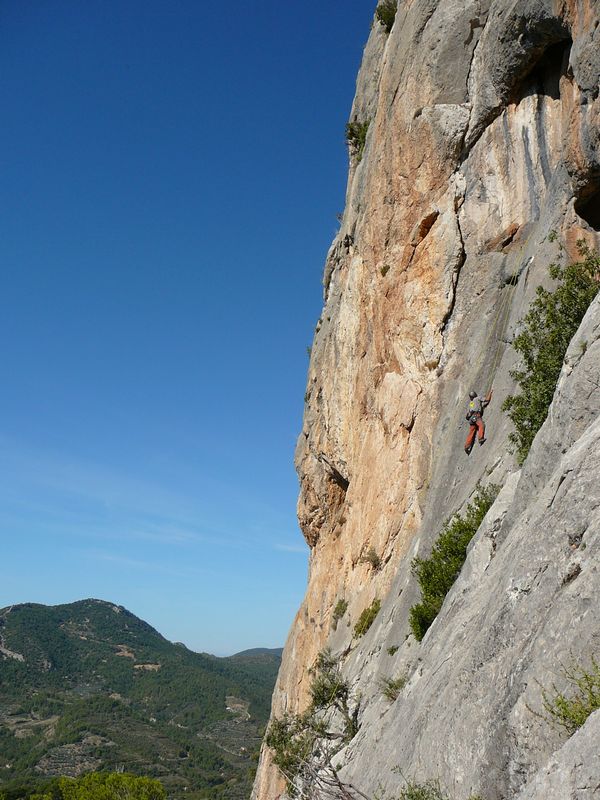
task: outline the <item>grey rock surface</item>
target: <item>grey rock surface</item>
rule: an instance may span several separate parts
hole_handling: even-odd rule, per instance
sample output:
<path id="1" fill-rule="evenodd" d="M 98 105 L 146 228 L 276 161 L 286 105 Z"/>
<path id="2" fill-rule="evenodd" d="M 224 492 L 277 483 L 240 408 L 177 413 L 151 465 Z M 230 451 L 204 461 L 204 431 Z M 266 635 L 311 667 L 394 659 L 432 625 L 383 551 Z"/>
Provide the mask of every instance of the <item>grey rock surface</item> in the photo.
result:
<path id="1" fill-rule="evenodd" d="M 600 371 L 600 301 L 597 297 L 576 336 L 589 335 L 589 364 L 584 357 L 565 364 L 549 418 L 537 437 L 524 470 L 509 475 L 500 494 L 473 541 L 465 567 L 420 646 L 410 636 L 392 658 L 384 661 L 361 647 L 349 662 L 348 671 L 357 675 L 356 690 L 370 696 L 359 734 L 349 747 L 345 778 L 360 789 L 369 791 L 380 782 L 392 793 L 400 788 L 392 768 L 398 764 L 404 773 L 419 779 L 438 777 L 451 797 L 466 798 L 476 792 L 489 800 L 515 797 L 524 784 L 530 788 L 524 797 L 542 799 L 545 781 L 536 777 L 556 750 L 569 762 L 564 737 L 548 720 L 542 704 L 542 689 L 570 690 L 561 666 L 579 662 L 587 667 L 600 649 L 600 555 L 600 416 L 588 404 L 589 365 Z M 386 624 L 386 618 L 406 618 L 412 597 L 405 603 L 391 591 L 382 610 L 381 619 L 369 632 L 370 643 L 398 641 L 406 627 Z M 589 734 L 582 730 L 578 736 L 587 789 L 572 797 L 593 797 L 591 786 L 600 786 L 600 759 L 583 755 L 600 749 L 598 740 L 591 738 L 598 727 L 590 725 Z M 391 708 L 377 696 L 377 677 L 386 669 L 388 675 L 408 671 L 411 680 Z M 578 435 L 563 435 L 561 408 L 580 426 Z M 559 451 L 552 459 L 546 458 L 550 443 Z M 518 498 L 526 494 L 529 500 L 515 512 Z"/>
<path id="2" fill-rule="evenodd" d="M 541 798 L 548 800 L 588 800 L 600 795 L 600 785 L 598 778 L 600 771 L 600 712 L 595 712 L 588 720 L 581 730 L 577 732 L 554 754 L 546 765 L 542 768 L 519 794 L 517 800 L 537 800 Z"/>

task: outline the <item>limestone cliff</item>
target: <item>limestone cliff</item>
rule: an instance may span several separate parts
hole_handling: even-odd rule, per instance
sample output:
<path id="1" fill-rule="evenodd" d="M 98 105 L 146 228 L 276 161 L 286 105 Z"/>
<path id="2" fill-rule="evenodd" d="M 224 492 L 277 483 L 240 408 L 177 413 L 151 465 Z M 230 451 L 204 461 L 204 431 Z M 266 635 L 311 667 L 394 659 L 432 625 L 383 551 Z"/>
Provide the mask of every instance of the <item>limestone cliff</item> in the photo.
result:
<path id="1" fill-rule="evenodd" d="M 573 652 L 587 659 L 600 650 L 599 510 L 600 506 L 600 300 L 595 300 L 570 348 L 549 416 L 520 472 L 507 444 L 510 424 L 499 407 L 514 387 L 509 374 L 515 362 L 509 342 L 538 285 L 548 282 L 548 263 L 575 256 L 577 239 L 600 244 L 600 4 L 595 0 L 400 0 L 390 34 L 375 20 L 364 54 L 350 120 L 370 123 L 362 159 L 351 158 L 345 214 L 326 260 L 324 306 L 312 347 L 304 422 L 295 457 L 300 481 L 299 520 L 311 550 L 308 589 L 287 641 L 273 704 L 274 716 L 306 708 L 310 665 L 326 645 L 339 655 L 354 696 L 361 696 L 359 733 L 336 758 L 342 778 L 372 798 L 379 787 L 392 795 L 401 782 L 393 767 L 419 780 L 434 778 L 456 800 L 478 793 L 486 800 L 600 798 L 599 713 L 569 740 L 540 716 L 540 687 L 560 682 L 560 666 Z M 479 480 L 504 486 L 475 538 L 465 568 L 421 644 L 409 633 L 408 611 L 419 595 L 409 564 L 416 553 L 427 553 L 444 520 L 464 506 Z M 470 388 L 484 392 L 493 385 L 495 394 L 487 413 L 488 442 L 465 457 L 464 401 Z M 282 792 L 282 781 L 264 748 L 254 790 L 256 800 L 271 800 Z M 353 639 L 353 624 L 375 597 L 382 599 L 382 608 L 365 637 Z M 410 681 L 393 705 L 381 695 L 380 679 L 405 672 Z M 350 604 L 336 627 L 332 610 L 342 597 Z M 383 561 L 376 571 L 365 557 L 371 548 Z"/>

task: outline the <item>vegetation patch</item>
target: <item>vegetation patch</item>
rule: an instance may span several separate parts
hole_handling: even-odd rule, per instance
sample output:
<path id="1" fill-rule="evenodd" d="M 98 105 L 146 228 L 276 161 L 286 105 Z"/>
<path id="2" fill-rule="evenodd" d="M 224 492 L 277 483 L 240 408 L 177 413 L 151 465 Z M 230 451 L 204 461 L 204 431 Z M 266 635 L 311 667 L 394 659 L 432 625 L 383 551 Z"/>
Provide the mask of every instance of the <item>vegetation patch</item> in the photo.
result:
<path id="1" fill-rule="evenodd" d="M 563 668 L 563 673 L 570 683 L 570 690 L 566 693 L 558 692 L 554 686 L 552 696 L 545 689 L 542 693 L 544 709 L 553 723 L 565 729 L 571 735 L 582 726 L 590 715 L 600 708 L 600 664 L 593 657 L 591 665 L 587 670 L 579 665 Z"/>
<path id="2" fill-rule="evenodd" d="M 91 772 L 80 777 L 74 778 L 65 777 L 55 778 L 38 788 L 37 792 L 33 793 L 24 786 L 22 793 L 15 795 L 11 789 L 6 792 L 0 790 L 0 800 L 27 797 L 31 800 L 166 800 L 167 794 L 165 789 L 159 780 L 123 773 Z"/>
<path id="3" fill-rule="evenodd" d="M 580 240 L 579 245 L 581 260 L 564 267 L 554 264 L 549 267 L 550 276 L 558 283 L 553 292 L 538 286 L 536 296 L 524 318 L 518 323 L 522 331 L 514 338 L 513 347 L 521 357 L 521 367 L 510 372 L 520 389 L 519 393 L 507 397 L 501 408 L 507 412 L 515 428 L 510 436 L 519 464 L 523 463 L 529 451 L 535 436 L 545 420 L 551 403 L 567 349 L 589 306 L 598 292 L 600 276 L 600 256 Z"/>
<path id="4" fill-rule="evenodd" d="M 356 161 L 356 163 L 360 163 L 364 151 L 368 129 L 371 121 L 360 122 L 358 121 L 352 121 L 346 124 L 346 140 L 349 147 L 351 155 Z"/>
<path id="5" fill-rule="evenodd" d="M 297 782 L 303 777 L 321 735 L 325 735 L 325 730 L 316 726 L 316 721 L 311 713 L 306 713 L 301 715 L 285 715 L 281 718 L 272 720 L 267 733 L 265 741 L 267 745 L 273 752 L 273 761 L 286 781 L 287 791 L 291 798 L 297 796 L 298 791 Z"/>
<path id="6" fill-rule="evenodd" d="M 385 29 L 386 33 L 390 33 L 394 23 L 397 10 L 397 0 L 381 0 L 376 9 L 375 14 L 377 20 Z"/>
<path id="7" fill-rule="evenodd" d="M 368 608 L 364 609 L 354 627 L 354 635 L 357 637 L 361 637 L 368 631 L 376 617 L 381 607 L 381 601 L 376 597 Z"/>
<path id="8" fill-rule="evenodd" d="M 344 598 L 340 598 L 337 602 L 333 612 L 333 630 L 337 629 L 337 625 L 339 621 L 343 618 L 347 610 L 348 606 L 348 602 Z"/>
<path id="9" fill-rule="evenodd" d="M 344 739 L 348 741 L 357 733 L 356 710 L 351 714 L 349 709 L 350 693 L 348 683 L 343 678 L 338 660 L 332 656 L 330 650 L 326 649 L 319 654 L 310 672 L 313 677 L 310 689 L 311 707 L 314 711 L 334 709 L 338 711 L 343 720 L 344 728 Z"/>
<path id="10" fill-rule="evenodd" d="M 418 557 L 412 560 L 412 571 L 419 583 L 422 595 L 422 601 L 410 609 L 410 626 L 417 640 L 421 641 L 439 612 L 446 596 L 460 572 L 466 559 L 467 547 L 497 495 L 500 487 L 491 485 L 485 488 L 478 486 L 475 496 L 463 515 L 456 514 L 444 524 L 442 532 L 433 547 L 430 557 L 425 559 Z"/>
<path id="11" fill-rule="evenodd" d="M 405 786 L 400 791 L 398 795 L 390 795 L 380 787 L 374 796 L 374 800 L 450 800 L 449 795 L 442 791 L 438 780 L 430 780 L 423 782 L 417 782 L 407 779 L 402 773 L 399 767 L 394 767 L 392 771 L 400 774 L 405 782 Z M 468 800 L 485 800 L 479 795 L 470 795 Z"/>
<path id="12" fill-rule="evenodd" d="M 362 563 L 367 563 L 372 567 L 374 571 L 378 571 L 382 565 L 382 559 L 373 547 L 370 547 L 363 557 L 361 558 Z"/>
<path id="13" fill-rule="evenodd" d="M 397 800 L 450 800 L 449 796 L 442 790 L 437 780 L 430 780 L 423 783 L 419 783 L 411 781 L 407 781 L 405 787 L 400 791 Z M 483 800 L 482 796 L 476 795 L 471 795 L 467 800 Z"/>
<path id="14" fill-rule="evenodd" d="M 266 744 L 273 752 L 273 760 L 286 781 L 289 796 L 318 796 L 320 792 L 327 792 L 327 796 L 343 796 L 344 787 L 331 760 L 358 733 L 358 716 L 360 705 L 351 698 L 348 684 L 342 676 L 339 662 L 328 649 L 320 653 L 310 671 L 312 678 L 310 689 L 311 704 L 303 714 L 289 715 L 271 721 L 265 740 Z"/>
<path id="15" fill-rule="evenodd" d="M 443 794 L 437 781 L 428 781 L 425 783 L 418 783 L 408 782 L 406 786 L 401 790 L 398 800 L 448 800 L 447 796 Z"/>
<path id="16" fill-rule="evenodd" d="M 9 800 L 47 793 L 47 787 L 56 776 L 124 772 L 160 779 L 171 800 L 242 800 L 250 795 L 254 767 L 253 753 L 259 749 L 270 708 L 270 700 L 280 661 L 279 653 L 259 650 L 222 658 L 196 653 L 167 641 L 150 626 L 122 608 L 92 599 L 53 607 L 27 604 L 0 611 L 0 627 L 5 648 L 24 655 L 25 660 L 0 659 L 0 752 L 2 756 L 0 791 Z M 126 650 L 135 654 L 135 658 L 120 656 Z M 158 670 L 143 667 L 161 664 Z"/>
<path id="17" fill-rule="evenodd" d="M 61 778 L 58 785 L 60 800 L 166 800 L 166 791 L 158 780 L 122 773 L 90 773 L 76 779 L 68 778 Z M 52 793 L 37 796 L 37 800 L 55 800 Z"/>
<path id="18" fill-rule="evenodd" d="M 390 702 L 394 702 L 398 697 L 408 681 L 408 675 L 401 675 L 396 678 L 383 678 L 381 682 L 382 693 Z"/>

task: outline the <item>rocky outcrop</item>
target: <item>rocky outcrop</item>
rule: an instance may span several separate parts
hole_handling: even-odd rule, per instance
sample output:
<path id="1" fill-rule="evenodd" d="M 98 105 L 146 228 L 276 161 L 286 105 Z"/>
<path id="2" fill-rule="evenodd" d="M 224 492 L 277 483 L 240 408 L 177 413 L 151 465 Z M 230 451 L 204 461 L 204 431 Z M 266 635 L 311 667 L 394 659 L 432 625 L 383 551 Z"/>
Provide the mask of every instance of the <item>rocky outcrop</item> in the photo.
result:
<path id="1" fill-rule="evenodd" d="M 600 738 L 600 713 L 596 712 L 591 716 L 582 729 L 573 736 L 550 760 L 528 785 L 524 791 L 518 796 L 518 800 L 535 800 L 539 798 L 562 798 L 576 800 L 585 800 L 598 794 L 598 777 L 600 770 L 598 742 Z"/>
<path id="2" fill-rule="evenodd" d="M 514 354 L 508 344 L 539 283 L 548 283 L 548 263 L 576 256 L 580 237 L 597 246 L 600 226 L 600 7 L 591 0 L 404 0 L 389 35 L 375 22 L 366 47 L 350 119 L 370 123 L 362 161 L 351 163 L 344 217 L 326 261 L 324 307 L 312 348 L 304 422 L 295 459 L 300 479 L 299 520 L 311 549 L 308 591 L 290 633 L 273 701 L 274 716 L 306 708 L 311 663 L 326 645 L 336 652 L 361 708 L 359 733 L 337 757 L 342 778 L 372 797 L 379 786 L 393 795 L 400 782 L 394 767 L 418 780 L 435 779 L 457 800 L 478 792 L 487 800 L 592 797 L 600 781 L 597 758 L 577 766 L 574 755 L 592 750 L 593 717 L 569 743 L 541 714 L 540 688 L 560 682 L 560 667 L 572 657 L 589 662 L 599 643 L 598 535 L 600 304 L 594 302 L 570 348 L 549 415 L 522 470 L 518 471 L 506 441 L 511 427 L 499 407 L 510 390 Z M 445 519 L 465 505 L 479 480 L 504 486 L 474 541 L 465 568 L 421 645 L 410 634 L 407 612 L 419 594 L 409 566 L 413 555 L 427 552 Z M 463 452 L 465 395 L 472 386 L 482 392 L 494 385 L 494 400 L 487 413 L 488 442 L 468 459 Z M 264 749 L 254 791 L 256 799 L 269 800 L 282 792 L 281 780 Z M 365 637 L 353 638 L 353 623 L 376 596 L 383 608 Z M 410 679 L 393 705 L 381 695 L 381 679 L 403 673 Z M 334 626 L 333 610 L 340 598 L 349 602 L 344 617 Z M 381 559 L 375 569 L 370 549 Z"/>

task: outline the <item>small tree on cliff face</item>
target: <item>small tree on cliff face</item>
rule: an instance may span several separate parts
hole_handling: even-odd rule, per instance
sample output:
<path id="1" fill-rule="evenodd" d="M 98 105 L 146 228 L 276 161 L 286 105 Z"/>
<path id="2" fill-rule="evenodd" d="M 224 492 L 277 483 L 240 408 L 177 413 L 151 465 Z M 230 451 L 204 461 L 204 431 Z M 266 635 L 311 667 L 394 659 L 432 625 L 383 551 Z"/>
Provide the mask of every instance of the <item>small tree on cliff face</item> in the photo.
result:
<path id="1" fill-rule="evenodd" d="M 445 598 L 459 574 L 466 559 L 468 545 L 498 494 L 499 487 L 493 484 L 487 487 L 478 487 L 473 500 L 468 504 L 464 514 L 456 514 L 444 524 L 442 531 L 432 549 L 431 555 L 427 558 L 414 557 L 411 565 L 412 571 L 420 585 L 422 597 L 421 602 L 410 608 L 410 626 L 417 640 L 421 641 L 442 607 Z"/>
<path id="2" fill-rule="evenodd" d="M 348 683 L 344 680 L 337 660 L 328 649 L 319 654 L 310 672 L 312 679 L 310 688 L 311 704 L 307 711 L 300 715 L 287 714 L 271 721 L 265 740 L 266 744 L 273 751 L 273 760 L 286 781 L 288 794 L 292 797 L 329 798 L 345 798 L 351 800 L 361 793 L 341 781 L 331 760 L 358 732 L 359 704 L 351 699 Z"/>
<path id="3" fill-rule="evenodd" d="M 385 28 L 386 33 L 390 33 L 396 17 L 397 9 L 397 0 L 380 0 L 375 12 L 376 18 Z"/>
<path id="4" fill-rule="evenodd" d="M 538 286 L 536 296 L 524 318 L 520 321 L 521 331 L 512 344 L 521 357 L 521 366 L 510 373 L 521 389 L 518 394 L 508 396 L 502 406 L 515 426 L 515 430 L 510 436 L 519 464 L 523 463 L 529 451 L 535 436 L 545 420 L 552 401 L 567 349 L 589 306 L 599 290 L 600 272 L 600 256 L 589 249 L 585 242 L 579 241 L 581 260 L 565 267 L 554 264 L 549 267 L 550 276 L 558 283 L 553 292 Z"/>
<path id="5" fill-rule="evenodd" d="M 356 120 L 347 123 L 346 128 L 346 140 L 349 147 L 351 156 L 354 158 L 357 164 L 361 162 L 366 142 L 366 138 L 370 122 L 369 120 L 361 122 Z"/>
<path id="6" fill-rule="evenodd" d="M 584 725 L 589 716 L 600 708 L 600 663 L 592 656 L 590 666 L 585 667 L 579 663 L 574 663 L 569 666 L 562 666 L 562 675 L 567 679 L 569 687 L 565 694 L 554 687 L 552 692 L 542 689 L 543 706 L 547 714 L 547 719 L 556 726 L 563 728 L 571 735 Z"/>

